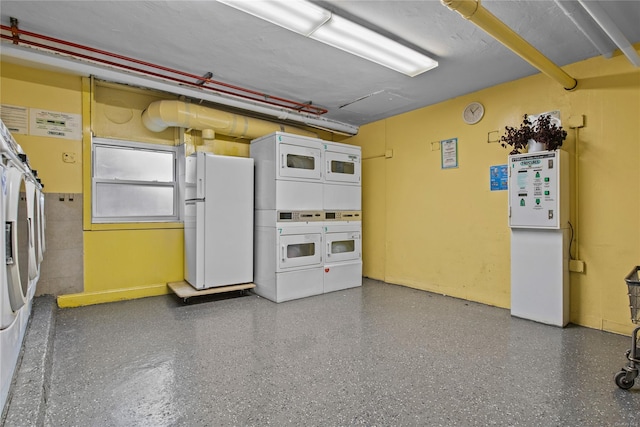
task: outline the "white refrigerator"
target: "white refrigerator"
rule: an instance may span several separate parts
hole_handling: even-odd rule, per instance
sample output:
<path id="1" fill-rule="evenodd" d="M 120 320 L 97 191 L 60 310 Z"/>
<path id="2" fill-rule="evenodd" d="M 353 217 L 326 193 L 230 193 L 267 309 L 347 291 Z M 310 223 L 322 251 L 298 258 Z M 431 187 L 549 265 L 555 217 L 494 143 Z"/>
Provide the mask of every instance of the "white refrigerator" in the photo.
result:
<path id="1" fill-rule="evenodd" d="M 212 155 L 207 153 L 198 152 L 186 158 L 185 183 L 185 211 L 184 224 L 185 246 L 185 280 L 198 290 L 222 286 L 253 282 L 253 222 L 254 184 L 254 160 L 250 158 Z"/>

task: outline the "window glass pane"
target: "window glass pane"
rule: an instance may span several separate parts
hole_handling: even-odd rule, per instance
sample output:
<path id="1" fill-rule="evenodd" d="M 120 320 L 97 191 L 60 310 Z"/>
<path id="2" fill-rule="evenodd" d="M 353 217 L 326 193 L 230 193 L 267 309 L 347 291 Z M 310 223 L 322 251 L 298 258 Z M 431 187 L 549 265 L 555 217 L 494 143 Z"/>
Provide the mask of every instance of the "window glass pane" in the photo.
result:
<path id="1" fill-rule="evenodd" d="M 106 183 L 97 183 L 96 188 L 96 209 L 95 216 L 100 217 L 134 217 L 171 216 L 175 215 L 173 199 L 174 190 L 173 186 L 162 186 L 127 184 L 121 183 L 116 184 Z"/>
<path id="2" fill-rule="evenodd" d="M 354 174 L 354 163 L 350 162 L 345 162 L 334 160 L 332 161 L 331 162 L 331 172 L 338 173 L 350 174 Z"/>
<path id="3" fill-rule="evenodd" d="M 309 156 L 305 156 L 293 154 L 287 154 L 287 167 L 292 168 L 300 169 L 315 170 L 315 161 L 314 157 Z"/>
<path id="4" fill-rule="evenodd" d="M 167 182 L 172 182 L 174 178 L 174 157 L 172 152 L 157 152 L 116 147 L 95 146 L 95 165 L 94 178 L 144 181 Z"/>
<path id="5" fill-rule="evenodd" d="M 287 245 L 287 258 L 295 258 L 309 256 L 313 256 L 315 253 L 315 243 L 305 243 L 303 244 L 297 244 Z"/>
<path id="6" fill-rule="evenodd" d="M 334 254 L 339 253 L 354 252 L 355 250 L 355 241 L 353 240 L 347 240 L 343 241 L 337 241 L 331 242 L 331 253 Z"/>

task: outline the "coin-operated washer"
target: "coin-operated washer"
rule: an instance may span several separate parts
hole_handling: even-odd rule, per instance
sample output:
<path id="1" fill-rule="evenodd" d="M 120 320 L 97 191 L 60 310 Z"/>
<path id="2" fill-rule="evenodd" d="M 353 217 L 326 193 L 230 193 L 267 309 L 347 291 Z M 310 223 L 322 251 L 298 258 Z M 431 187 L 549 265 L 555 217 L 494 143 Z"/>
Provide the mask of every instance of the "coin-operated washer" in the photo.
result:
<path id="1" fill-rule="evenodd" d="M 25 158 L 20 157 L 16 147 L 3 136 L 0 149 L 2 160 L 2 192 L 1 223 L 5 226 L 0 243 L 4 252 L 5 268 L 0 270 L 0 285 L 2 289 L 0 293 L 0 403 L 2 408 L 5 404 L 12 378 L 18 359 L 30 312 L 31 302 L 29 295 L 29 266 L 32 248 L 31 222 L 27 210 L 27 203 L 20 203 L 20 198 L 27 195 L 27 181 L 31 175 Z"/>
<path id="2" fill-rule="evenodd" d="M 570 242 L 569 205 L 569 182 L 568 155 L 565 151 L 557 150 L 515 155 L 510 155 L 508 160 L 509 176 L 509 225 L 511 229 L 511 314 L 514 316 L 561 327 L 566 326 L 569 321 L 569 248 Z"/>

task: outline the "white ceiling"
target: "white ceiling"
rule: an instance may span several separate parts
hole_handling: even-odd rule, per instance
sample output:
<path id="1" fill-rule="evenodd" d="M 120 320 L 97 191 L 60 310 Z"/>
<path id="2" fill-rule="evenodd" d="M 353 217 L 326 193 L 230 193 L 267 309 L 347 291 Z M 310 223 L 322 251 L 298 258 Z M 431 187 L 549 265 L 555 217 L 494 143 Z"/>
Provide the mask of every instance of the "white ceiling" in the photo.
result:
<path id="1" fill-rule="evenodd" d="M 1 23 L 8 26 L 10 17 L 17 18 L 22 29 L 102 49 L 195 74 L 199 76 L 211 71 L 214 79 L 301 102 L 309 102 L 328 109 L 325 118 L 357 126 L 536 73 L 536 69 L 469 22 L 437 1 L 328 0 L 316 2 L 330 10 L 427 53 L 439 61 L 439 67 L 412 78 L 291 32 L 214 1 L 50 1 L 0 0 Z M 482 4 L 559 66 L 599 55 L 598 51 L 553 0 L 509 1 L 485 0 Z M 640 43 L 640 1 L 598 1 L 631 43 Z M 576 10 L 580 18 L 590 19 L 576 1 L 562 1 L 565 7 Z M 609 41 L 609 51 L 615 48 Z"/>

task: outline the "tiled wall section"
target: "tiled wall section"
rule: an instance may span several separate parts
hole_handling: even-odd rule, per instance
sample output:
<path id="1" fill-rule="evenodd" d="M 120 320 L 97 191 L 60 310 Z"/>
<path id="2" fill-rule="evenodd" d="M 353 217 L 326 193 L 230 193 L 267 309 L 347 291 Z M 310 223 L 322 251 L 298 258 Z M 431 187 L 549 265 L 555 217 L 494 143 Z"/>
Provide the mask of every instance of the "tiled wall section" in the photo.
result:
<path id="1" fill-rule="evenodd" d="M 46 294 L 59 295 L 83 292 L 83 269 L 82 194 L 69 194 L 45 193 L 46 241 L 44 258 L 41 267 L 41 273 L 36 294 L 41 295 Z"/>

